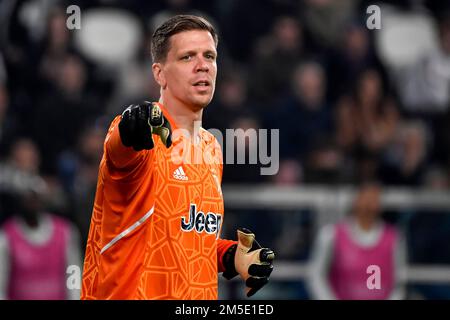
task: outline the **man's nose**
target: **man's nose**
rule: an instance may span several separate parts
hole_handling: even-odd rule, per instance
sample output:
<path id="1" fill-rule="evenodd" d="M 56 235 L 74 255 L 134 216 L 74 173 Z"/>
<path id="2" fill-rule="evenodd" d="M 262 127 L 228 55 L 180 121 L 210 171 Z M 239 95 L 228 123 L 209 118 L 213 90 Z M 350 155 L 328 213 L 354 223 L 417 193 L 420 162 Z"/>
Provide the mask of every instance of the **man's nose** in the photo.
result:
<path id="1" fill-rule="evenodd" d="M 207 61 L 202 57 L 200 57 L 197 62 L 196 68 L 196 72 L 207 72 L 209 71 L 209 67 Z"/>

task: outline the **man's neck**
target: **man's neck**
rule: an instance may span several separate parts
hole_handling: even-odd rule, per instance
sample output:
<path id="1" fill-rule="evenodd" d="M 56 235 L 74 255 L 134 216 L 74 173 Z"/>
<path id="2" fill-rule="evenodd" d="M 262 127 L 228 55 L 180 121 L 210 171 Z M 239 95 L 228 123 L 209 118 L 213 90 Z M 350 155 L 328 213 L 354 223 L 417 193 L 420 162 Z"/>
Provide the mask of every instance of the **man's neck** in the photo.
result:
<path id="1" fill-rule="evenodd" d="M 195 131 L 195 127 L 197 127 L 197 132 L 199 127 L 201 127 L 202 121 L 203 108 L 196 111 L 188 107 L 184 104 L 174 100 L 168 101 L 161 97 L 159 101 L 168 111 L 170 115 L 174 120 L 179 128 L 184 129 L 188 131 L 191 137 L 193 137 Z"/>
<path id="2" fill-rule="evenodd" d="M 356 222 L 360 229 L 361 229 L 366 232 L 371 230 L 372 228 L 376 226 L 376 220 L 370 217 L 365 216 L 361 214 L 362 215 L 356 216 Z"/>

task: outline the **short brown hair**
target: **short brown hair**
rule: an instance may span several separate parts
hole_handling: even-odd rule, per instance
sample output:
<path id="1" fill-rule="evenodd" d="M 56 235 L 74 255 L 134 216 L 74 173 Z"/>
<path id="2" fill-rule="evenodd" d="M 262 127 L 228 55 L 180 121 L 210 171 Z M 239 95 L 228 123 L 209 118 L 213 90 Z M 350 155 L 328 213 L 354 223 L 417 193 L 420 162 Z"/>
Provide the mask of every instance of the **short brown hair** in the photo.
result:
<path id="1" fill-rule="evenodd" d="M 169 19 L 156 29 L 152 36 L 151 45 L 151 53 L 153 62 L 164 62 L 170 49 L 170 37 L 183 31 L 198 30 L 205 30 L 211 33 L 217 48 L 218 40 L 218 36 L 212 24 L 202 17 L 191 15 L 177 15 Z"/>

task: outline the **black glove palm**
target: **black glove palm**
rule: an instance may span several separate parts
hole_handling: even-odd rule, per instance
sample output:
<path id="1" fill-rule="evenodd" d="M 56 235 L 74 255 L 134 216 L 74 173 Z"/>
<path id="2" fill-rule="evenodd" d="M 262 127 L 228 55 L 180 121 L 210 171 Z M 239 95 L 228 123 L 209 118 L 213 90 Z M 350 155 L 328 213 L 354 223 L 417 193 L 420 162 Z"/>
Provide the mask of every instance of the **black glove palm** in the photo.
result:
<path id="1" fill-rule="evenodd" d="M 137 105 L 131 105 L 122 113 L 122 117 L 119 126 L 120 137 L 123 144 L 128 147 L 132 147 L 136 151 L 140 151 L 144 149 L 151 150 L 154 146 L 154 142 L 152 134 L 157 134 L 168 149 L 172 143 L 171 134 L 172 136 L 172 130 L 169 122 L 166 117 L 164 117 L 160 108 L 156 103 L 145 101 L 144 103 Z"/>
<path id="2" fill-rule="evenodd" d="M 275 255 L 271 249 L 261 247 L 255 239 L 255 235 L 249 230 L 241 227 L 237 232 L 238 236 L 238 244 L 231 247 L 225 254 L 223 260 L 225 268 L 223 275 L 226 279 L 230 279 L 239 274 L 246 284 L 246 293 L 248 297 L 252 296 L 260 289 L 267 284 L 270 276 L 273 270 L 273 262 Z"/>

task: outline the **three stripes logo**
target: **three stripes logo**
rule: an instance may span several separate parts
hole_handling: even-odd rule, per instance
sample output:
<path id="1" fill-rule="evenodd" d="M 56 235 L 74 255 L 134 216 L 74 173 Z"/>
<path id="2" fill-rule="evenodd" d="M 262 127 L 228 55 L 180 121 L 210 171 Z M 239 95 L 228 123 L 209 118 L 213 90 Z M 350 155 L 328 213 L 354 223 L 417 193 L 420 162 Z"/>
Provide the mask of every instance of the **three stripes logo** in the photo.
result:
<path id="1" fill-rule="evenodd" d="M 178 180 L 182 180 L 187 181 L 188 179 L 188 178 L 185 173 L 182 167 L 183 166 L 179 166 L 173 173 L 173 177 Z"/>

